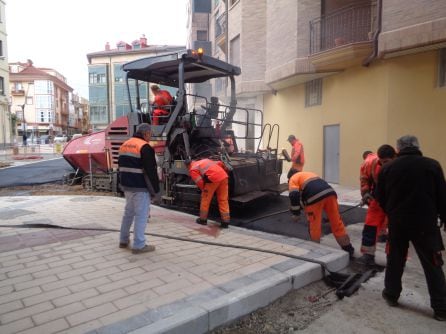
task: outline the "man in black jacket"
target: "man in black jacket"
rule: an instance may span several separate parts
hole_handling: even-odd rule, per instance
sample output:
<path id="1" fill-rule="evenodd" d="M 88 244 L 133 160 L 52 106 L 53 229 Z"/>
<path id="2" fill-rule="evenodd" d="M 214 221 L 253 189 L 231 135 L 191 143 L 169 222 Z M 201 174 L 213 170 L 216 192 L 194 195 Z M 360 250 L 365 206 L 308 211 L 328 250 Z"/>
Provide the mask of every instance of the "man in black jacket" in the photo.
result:
<path id="1" fill-rule="evenodd" d="M 144 123 L 137 126 L 134 136 L 123 143 L 120 148 L 118 161 L 120 182 L 121 189 L 125 192 L 126 203 L 121 225 L 120 241 L 119 248 L 126 248 L 129 246 L 130 228 L 134 221 L 134 239 L 132 253 L 136 254 L 154 251 L 156 246 L 146 244 L 145 231 L 150 208 L 150 202 L 158 199 L 160 191 L 158 175 L 154 149 L 149 144 L 151 137 L 151 125 Z"/>
<path id="2" fill-rule="evenodd" d="M 434 318 L 440 321 L 446 321 L 446 283 L 444 273 L 442 269 L 443 262 L 441 251 L 444 250 L 439 221 L 444 223 L 446 219 L 446 184 L 442 168 L 437 161 L 423 156 L 420 150 L 418 141 L 415 136 L 408 135 L 397 139 L 398 158 L 384 166 L 379 175 L 376 192 L 376 197 L 389 219 L 389 246 L 385 276 L 385 287 L 382 293 L 383 297 L 390 306 L 397 306 L 402 287 L 401 279 L 403 274 L 409 245 L 409 241 L 411 241 L 419 258 L 424 271 L 430 296 L 431 306 L 434 311 Z"/>

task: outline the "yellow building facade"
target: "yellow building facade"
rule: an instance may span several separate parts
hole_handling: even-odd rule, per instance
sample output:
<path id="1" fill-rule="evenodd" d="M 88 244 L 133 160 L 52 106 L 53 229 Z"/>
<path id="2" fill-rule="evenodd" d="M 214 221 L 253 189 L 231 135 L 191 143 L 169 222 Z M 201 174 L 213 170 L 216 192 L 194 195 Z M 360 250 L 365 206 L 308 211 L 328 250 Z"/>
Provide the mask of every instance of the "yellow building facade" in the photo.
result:
<path id="1" fill-rule="evenodd" d="M 306 161 L 304 169 L 313 171 L 324 177 L 324 126 L 339 125 L 339 184 L 357 187 L 359 182 L 359 167 L 362 161 L 362 153 L 366 150 L 376 151 L 381 144 L 388 144 L 395 146 L 397 138 L 408 133 L 418 137 L 424 154 L 437 160 L 446 167 L 446 87 L 438 87 L 439 50 L 385 59 L 377 60 L 367 67 L 357 66 L 324 78 L 322 86 L 322 104 L 305 108 L 305 83 L 277 91 L 276 94 L 266 94 L 264 100 L 265 123 L 275 123 L 281 119 L 281 127 L 280 146 L 289 149 L 289 145 L 285 138 L 292 133 L 304 143 Z"/>

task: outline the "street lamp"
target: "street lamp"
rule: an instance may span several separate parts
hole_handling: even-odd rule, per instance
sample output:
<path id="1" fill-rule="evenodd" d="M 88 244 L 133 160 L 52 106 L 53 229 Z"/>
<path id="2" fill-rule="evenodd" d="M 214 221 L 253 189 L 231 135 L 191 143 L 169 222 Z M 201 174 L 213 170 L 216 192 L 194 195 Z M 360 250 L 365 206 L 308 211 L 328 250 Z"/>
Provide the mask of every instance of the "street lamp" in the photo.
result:
<path id="1" fill-rule="evenodd" d="M 16 105 L 21 108 L 22 112 L 22 130 L 23 146 L 26 146 L 27 144 L 27 135 L 26 133 L 27 129 L 25 115 L 25 103 L 21 105 Z"/>

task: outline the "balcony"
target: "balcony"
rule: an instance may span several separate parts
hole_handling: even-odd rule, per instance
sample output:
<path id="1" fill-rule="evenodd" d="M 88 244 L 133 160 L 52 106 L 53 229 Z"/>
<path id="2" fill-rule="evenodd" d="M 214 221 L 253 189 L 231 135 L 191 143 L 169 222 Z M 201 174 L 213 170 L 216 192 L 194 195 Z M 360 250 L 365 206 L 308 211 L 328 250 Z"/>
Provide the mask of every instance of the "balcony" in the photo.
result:
<path id="1" fill-rule="evenodd" d="M 16 96 L 23 96 L 25 95 L 25 91 L 21 89 L 15 89 L 11 90 L 11 95 Z"/>
<path id="2" fill-rule="evenodd" d="M 310 60 L 317 70 L 325 71 L 342 70 L 349 67 L 361 64 L 373 50 L 373 34 L 375 30 L 376 13 L 375 9 L 375 5 L 369 1 L 342 8 L 331 14 L 310 21 Z"/>
<path id="3" fill-rule="evenodd" d="M 226 25 L 227 23 L 226 14 L 221 14 L 223 15 L 218 16 L 216 20 L 215 21 L 215 42 L 224 53 L 228 52 L 227 51 L 226 32 Z"/>

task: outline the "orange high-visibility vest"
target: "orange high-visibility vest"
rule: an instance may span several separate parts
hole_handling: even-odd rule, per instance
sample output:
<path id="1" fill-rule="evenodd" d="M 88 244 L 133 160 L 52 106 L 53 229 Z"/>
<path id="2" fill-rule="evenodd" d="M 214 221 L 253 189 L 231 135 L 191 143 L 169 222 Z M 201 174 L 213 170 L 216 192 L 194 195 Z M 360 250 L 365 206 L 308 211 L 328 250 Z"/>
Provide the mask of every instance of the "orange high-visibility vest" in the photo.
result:
<path id="1" fill-rule="evenodd" d="M 202 191 L 206 179 L 207 182 L 217 183 L 229 177 L 225 170 L 224 165 L 221 161 L 216 161 L 208 159 L 203 159 L 196 161 L 192 161 L 189 167 L 189 173 L 192 179 Z"/>
<path id="2" fill-rule="evenodd" d="M 377 178 L 382 166 L 379 162 L 378 156 L 374 153 L 370 153 L 365 159 L 360 168 L 360 189 L 362 197 L 365 193 L 369 192 L 369 193 L 373 192 L 377 182 Z"/>
<path id="3" fill-rule="evenodd" d="M 312 172 L 297 172 L 290 178 L 289 183 L 289 192 L 298 191 L 301 193 L 301 200 L 304 205 L 308 205 L 313 204 L 331 195 L 338 196 L 334 190 L 326 181 L 322 179 L 316 174 Z"/>

